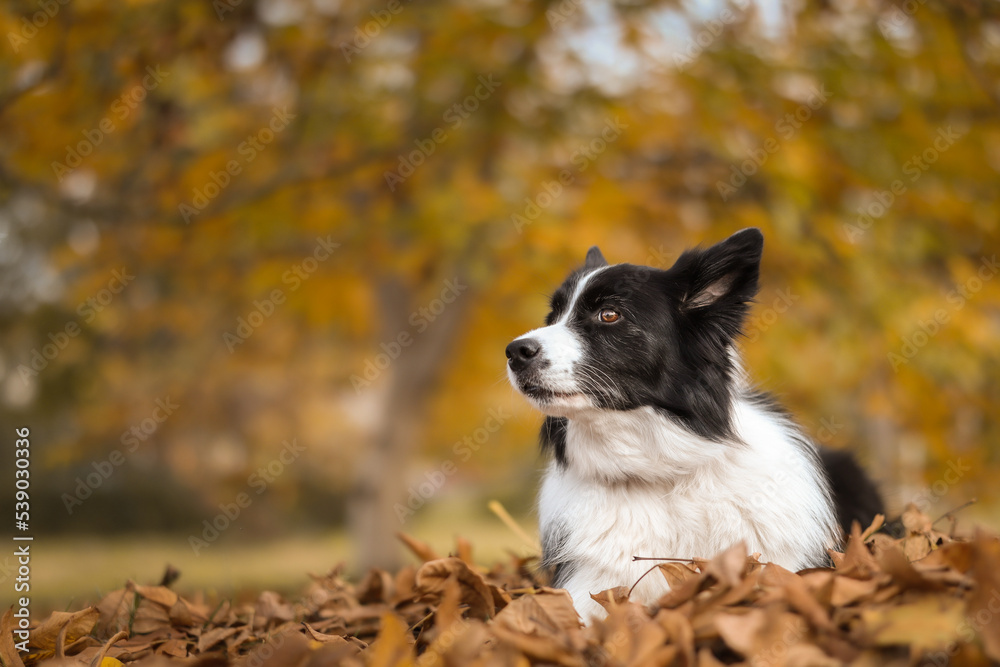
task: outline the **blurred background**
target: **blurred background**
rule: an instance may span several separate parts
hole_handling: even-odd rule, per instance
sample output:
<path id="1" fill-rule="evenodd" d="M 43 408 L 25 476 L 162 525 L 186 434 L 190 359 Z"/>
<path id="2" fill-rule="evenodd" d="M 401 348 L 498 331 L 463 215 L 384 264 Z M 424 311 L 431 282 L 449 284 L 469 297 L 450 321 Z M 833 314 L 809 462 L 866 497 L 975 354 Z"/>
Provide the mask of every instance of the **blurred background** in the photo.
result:
<path id="1" fill-rule="evenodd" d="M 392 534 L 400 529 L 447 553 L 456 534 L 469 537 L 482 561 L 531 548 L 486 509 L 494 498 L 532 532 L 539 416 L 512 392 L 504 376 L 506 342 L 543 321 L 548 295 L 596 243 L 608 259 L 668 268 L 683 249 L 755 225 L 766 233 L 761 292 L 747 326 L 744 354 L 755 380 L 779 396 L 818 442 L 855 451 L 883 485 L 893 512 L 913 501 L 934 517 L 977 497 L 962 519 L 999 528 L 1000 280 L 1000 6 L 987 0 L 875 0 L 695 2 L 459 0 L 443 2 L 321 0 L 34 0 L 3 3 L 0 17 L 0 404 L 5 470 L 13 470 L 14 428 L 30 427 L 34 595 L 54 605 L 97 596 L 130 578 L 156 580 L 168 562 L 182 570 L 181 588 L 296 587 L 344 559 L 351 573 L 406 559 Z M 0 496 L 11 507 L 14 485 L 3 484 Z"/>

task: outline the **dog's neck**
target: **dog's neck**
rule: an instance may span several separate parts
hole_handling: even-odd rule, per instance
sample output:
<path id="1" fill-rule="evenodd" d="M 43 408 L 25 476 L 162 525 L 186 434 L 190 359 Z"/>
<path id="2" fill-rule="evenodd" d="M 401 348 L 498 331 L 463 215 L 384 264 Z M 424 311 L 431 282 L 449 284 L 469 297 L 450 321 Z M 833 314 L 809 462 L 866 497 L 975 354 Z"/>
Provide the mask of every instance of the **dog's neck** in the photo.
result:
<path id="1" fill-rule="evenodd" d="M 581 478 L 608 484 L 672 484 L 684 477 L 726 461 L 736 450 L 747 447 L 746 420 L 751 386 L 738 354 L 731 349 L 730 355 L 733 371 L 730 422 L 734 425 L 735 437 L 716 441 L 693 432 L 665 411 L 648 406 L 626 411 L 582 411 L 567 419 L 565 456 L 568 471 Z"/>
<path id="2" fill-rule="evenodd" d="M 566 465 L 569 472 L 581 478 L 608 484 L 674 484 L 677 480 L 716 463 L 726 457 L 726 451 L 741 444 L 737 442 L 719 442 L 710 440 L 691 432 L 662 412 L 652 407 L 644 407 L 633 410 L 580 415 L 567 421 Z"/>

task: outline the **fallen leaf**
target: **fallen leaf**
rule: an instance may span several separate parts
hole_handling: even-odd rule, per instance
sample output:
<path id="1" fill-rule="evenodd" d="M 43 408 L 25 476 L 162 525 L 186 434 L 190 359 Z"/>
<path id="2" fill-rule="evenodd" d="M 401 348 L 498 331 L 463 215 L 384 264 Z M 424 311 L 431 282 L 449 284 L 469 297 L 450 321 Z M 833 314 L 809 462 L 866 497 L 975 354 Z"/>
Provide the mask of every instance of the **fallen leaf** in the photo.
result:
<path id="1" fill-rule="evenodd" d="M 164 627 L 170 627 L 169 610 L 158 604 L 140 598 L 131 626 L 131 631 L 136 634 L 148 634 Z"/>
<path id="2" fill-rule="evenodd" d="M 612 608 L 625 603 L 629 600 L 629 588 L 624 586 L 620 586 L 597 593 L 590 596 L 593 600 L 602 606 L 606 611 L 610 612 Z"/>
<path id="3" fill-rule="evenodd" d="M 377 568 L 372 568 L 368 572 L 360 584 L 356 593 L 356 597 L 361 604 L 367 604 L 377 602 L 385 602 L 393 595 L 393 580 L 390 574 Z"/>
<path id="4" fill-rule="evenodd" d="M 917 508 L 915 504 L 909 503 L 905 508 L 901 516 L 901 522 L 909 534 L 925 534 L 929 533 L 933 530 L 932 519 Z"/>
<path id="5" fill-rule="evenodd" d="M 578 629 L 579 625 L 578 616 L 570 599 L 569 610 L 556 611 L 556 615 L 564 618 L 554 618 L 538 599 L 541 596 L 527 595 L 515 600 L 499 613 L 494 620 L 495 625 L 509 630 L 515 633 L 537 636 L 555 637 L 560 634 L 561 627 L 565 627 L 566 618 L 572 613 L 572 621 Z"/>
<path id="6" fill-rule="evenodd" d="M 572 599 L 568 592 L 562 589 L 543 588 L 536 594 L 519 599 L 529 598 L 534 600 L 560 630 L 570 632 L 579 629 L 581 625 L 578 614 L 573 604 Z"/>
<path id="7" fill-rule="evenodd" d="M 207 616 L 204 612 L 182 598 L 178 598 L 177 602 L 169 609 L 168 616 L 172 625 L 179 627 L 189 627 L 195 625 L 202 625 L 208 621 Z"/>
<path id="8" fill-rule="evenodd" d="M 836 566 L 838 574 L 864 579 L 869 578 L 879 571 L 877 563 L 862 539 L 858 526 L 854 525 L 845 550 L 843 559 Z"/>
<path id="9" fill-rule="evenodd" d="M 665 629 L 672 644 L 678 647 L 680 652 L 685 658 L 685 664 L 692 666 L 695 662 L 695 640 L 694 631 L 691 625 L 690 619 L 683 614 L 673 610 L 661 609 L 656 613 L 655 620 Z"/>
<path id="10" fill-rule="evenodd" d="M 944 568 L 953 570 L 957 573 L 965 574 L 972 568 L 974 545 L 969 542 L 955 542 L 946 543 L 932 552 L 926 557 L 918 561 L 911 561 L 917 568 Z"/>
<path id="11" fill-rule="evenodd" d="M 844 662 L 828 655 L 821 649 L 817 645 L 808 643 L 799 643 L 789 648 L 784 654 L 783 659 L 784 667 L 842 667 Z"/>
<path id="12" fill-rule="evenodd" d="M 470 614 L 479 618 L 491 618 L 494 614 L 493 595 L 481 574 L 472 570 L 462 560 L 453 557 L 430 561 L 421 566 L 416 575 L 416 587 L 421 593 L 439 596 L 443 594 L 447 580 L 454 575 L 462 590 L 462 603 L 469 605 Z"/>
<path id="13" fill-rule="evenodd" d="M 919 561 L 925 558 L 932 552 L 933 548 L 929 538 L 923 534 L 913 534 L 903 539 L 902 548 L 908 561 Z"/>
<path id="14" fill-rule="evenodd" d="M 59 634 L 65 631 L 64 640 L 65 644 L 71 643 L 82 637 L 91 633 L 100 617 L 100 613 L 96 607 L 90 607 L 74 613 L 57 611 L 52 613 L 49 617 L 32 630 L 29 642 L 31 646 L 46 652 L 55 650 Z"/>
<path id="15" fill-rule="evenodd" d="M 878 581 L 871 579 L 857 579 L 846 576 L 835 576 L 831 597 L 831 604 L 840 607 L 854 604 L 870 598 L 875 594 L 879 587 Z"/>
<path id="16" fill-rule="evenodd" d="M 972 544 L 971 561 L 971 571 L 976 583 L 968 602 L 966 612 L 970 625 L 976 628 L 982 640 L 986 655 L 994 661 L 1000 661 L 1000 542 L 978 531 Z"/>
<path id="17" fill-rule="evenodd" d="M 232 627 L 228 628 L 222 627 L 214 628 L 207 631 L 198 639 L 197 646 L 198 653 L 203 653 L 228 638 L 241 631 L 241 627 Z"/>
<path id="18" fill-rule="evenodd" d="M 550 638 L 513 632 L 502 626 L 495 626 L 492 633 L 502 642 L 506 643 L 532 660 L 536 662 L 560 665 L 564 667 L 581 667 L 585 664 L 581 656 L 577 655 L 567 643 L 554 641 Z"/>
<path id="19" fill-rule="evenodd" d="M 462 614 L 460 608 L 462 592 L 456 575 L 452 575 L 446 580 L 441 600 L 434 615 L 435 634 L 439 634 L 445 629 L 450 628 L 462 621 Z"/>
<path id="20" fill-rule="evenodd" d="M 412 599 L 416 594 L 415 586 L 416 570 L 412 565 L 407 565 L 398 571 L 395 577 L 394 586 L 394 595 L 391 602 L 394 605 L 406 600 Z"/>
<path id="21" fill-rule="evenodd" d="M 258 628 L 262 628 L 273 622 L 285 622 L 293 620 L 295 616 L 294 608 L 282 599 L 278 593 L 271 591 L 264 591 L 258 597 L 255 606 L 254 626 Z"/>
<path id="22" fill-rule="evenodd" d="M 319 632 L 307 623 L 301 623 L 306 630 L 310 638 L 315 641 L 324 644 L 332 644 L 338 646 L 348 646 L 352 648 L 355 655 L 367 647 L 365 643 L 352 637 L 347 638 L 337 635 L 326 634 Z"/>
<path id="23" fill-rule="evenodd" d="M 5 667 L 25 667 L 14 641 L 13 633 L 17 628 L 14 615 L 13 607 L 6 609 L 0 621 L 0 658 Z"/>
<path id="24" fill-rule="evenodd" d="M 771 563 L 766 565 L 760 579 L 762 585 L 769 585 L 780 586 L 784 591 L 789 604 L 806 618 L 815 628 L 830 632 L 836 632 L 836 629 L 832 623 L 826 610 L 816 599 L 804 581 L 797 575 L 776 564 Z"/>
<path id="25" fill-rule="evenodd" d="M 474 566 L 472 544 L 468 539 L 461 537 L 456 538 L 456 555 L 470 566 Z"/>
<path id="26" fill-rule="evenodd" d="M 423 542 L 401 532 L 395 534 L 421 561 L 426 562 L 441 559 L 430 546 Z"/>
<path id="27" fill-rule="evenodd" d="M 748 565 L 746 544 L 740 543 L 718 554 L 708 561 L 704 572 L 725 585 L 733 588 L 738 587 L 746 575 Z"/>
<path id="28" fill-rule="evenodd" d="M 186 658 L 188 654 L 187 645 L 186 641 L 179 639 L 169 639 L 157 648 L 156 652 L 173 657 L 182 658 Z"/>
<path id="29" fill-rule="evenodd" d="M 938 581 L 926 578 L 922 573 L 915 569 L 899 547 L 894 547 L 883 550 L 879 555 L 878 560 L 881 570 L 891 576 L 894 583 L 898 585 L 904 590 L 908 589 L 925 590 L 940 590 L 944 588 L 943 584 Z"/>
<path id="30" fill-rule="evenodd" d="M 700 574 L 694 566 L 686 563 L 672 562 L 666 562 L 658 564 L 658 569 L 667 582 L 671 589 L 677 588 L 684 585 L 688 581 L 699 578 Z"/>
<path id="31" fill-rule="evenodd" d="M 146 599 L 161 605 L 167 609 L 171 608 L 178 602 L 178 594 L 168 588 L 161 586 L 146 586 L 131 584 L 137 594 Z"/>
<path id="32" fill-rule="evenodd" d="M 913 602 L 897 605 L 884 605 L 861 609 L 861 618 L 875 644 L 881 646 L 909 646 L 916 650 L 941 649 L 960 637 L 960 630 L 964 620 L 964 603 L 961 599 L 928 595 Z"/>
<path id="33" fill-rule="evenodd" d="M 381 617 L 381 631 L 376 641 L 372 644 L 367 657 L 368 667 L 393 667 L 413 660 L 413 651 L 406 634 L 406 627 L 402 621 L 393 614 L 387 613 Z"/>
<path id="34" fill-rule="evenodd" d="M 864 543 L 883 526 L 885 522 L 885 516 L 882 514 L 876 514 L 872 522 L 861 534 L 861 539 Z"/>
<path id="35" fill-rule="evenodd" d="M 763 632 L 768 619 L 766 613 L 760 609 L 746 609 L 739 612 L 717 614 L 714 619 L 715 626 L 724 642 L 733 650 L 747 658 L 754 654 L 758 638 Z"/>

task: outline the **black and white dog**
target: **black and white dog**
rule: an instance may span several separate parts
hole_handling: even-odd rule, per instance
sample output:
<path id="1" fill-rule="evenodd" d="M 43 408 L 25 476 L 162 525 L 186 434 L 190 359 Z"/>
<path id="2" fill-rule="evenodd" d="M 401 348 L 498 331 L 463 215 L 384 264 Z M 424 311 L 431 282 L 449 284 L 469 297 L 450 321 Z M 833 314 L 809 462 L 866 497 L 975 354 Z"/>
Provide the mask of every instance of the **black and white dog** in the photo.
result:
<path id="1" fill-rule="evenodd" d="M 604 613 L 589 594 L 635 583 L 651 563 L 633 560 L 633 556 L 707 558 L 742 541 L 750 551 L 792 570 L 826 564 L 828 548 L 836 547 L 854 519 L 866 527 L 883 506 L 877 489 L 848 454 L 817 448 L 770 397 L 754 389 L 741 366 L 735 343 L 757 288 L 763 237 L 758 229 L 746 229 L 711 247 L 686 251 L 668 271 L 626 264 L 608 265 L 597 247 L 589 249 L 584 267 L 572 273 L 553 295 L 545 325 L 514 340 L 506 349 L 510 382 L 547 416 L 541 431 L 542 447 L 554 456 L 544 476 L 538 504 L 545 565 L 553 571 L 554 585 L 568 589 L 583 618 Z M 647 576 L 636 587 L 632 598 L 649 604 L 668 589 L 662 576 Z"/>

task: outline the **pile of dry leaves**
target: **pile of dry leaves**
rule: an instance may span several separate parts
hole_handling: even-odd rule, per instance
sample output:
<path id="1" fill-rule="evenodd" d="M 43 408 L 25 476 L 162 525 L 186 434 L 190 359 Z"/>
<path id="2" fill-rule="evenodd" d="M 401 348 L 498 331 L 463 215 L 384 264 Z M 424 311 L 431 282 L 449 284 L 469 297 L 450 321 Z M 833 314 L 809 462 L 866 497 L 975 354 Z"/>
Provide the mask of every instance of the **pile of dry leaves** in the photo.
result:
<path id="1" fill-rule="evenodd" d="M 460 541 L 455 557 L 442 558 L 411 538 L 403 538 L 424 564 L 391 574 L 373 569 L 358 585 L 346 582 L 337 571 L 313 579 L 301 599 L 290 603 L 274 593 L 262 593 L 253 605 L 211 607 L 181 598 L 167 587 L 132 585 L 106 596 L 98 605 L 74 613 L 57 612 L 31 629 L 29 654 L 17 654 L 12 641 L 10 612 L 4 617 L 0 656 L 4 665 L 169 665 L 176 664 L 261 666 L 266 665 L 524 665 L 534 663 L 565 665 L 838 665 L 842 664 L 957 665 L 1000 661 L 1000 541 L 983 533 L 964 541 L 934 530 L 930 519 L 911 507 L 903 516 L 906 536 L 896 540 L 878 531 L 879 521 L 863 533 L 856 529 L 843 554 L 833 553 L 834 568 L 793 572 L 746 557 L 740 545 L 707 561 L 658 563 L 647 576 L 665 576 L 673 589 L 652 609 L 627 601 L 628 589 L 616 589 L 596 596 L 609 612 L 607 619 L 582 627 L 566 592 L 544 587 L 523 558 L 489 570 L 474 565 L 468 544 Z"/>

